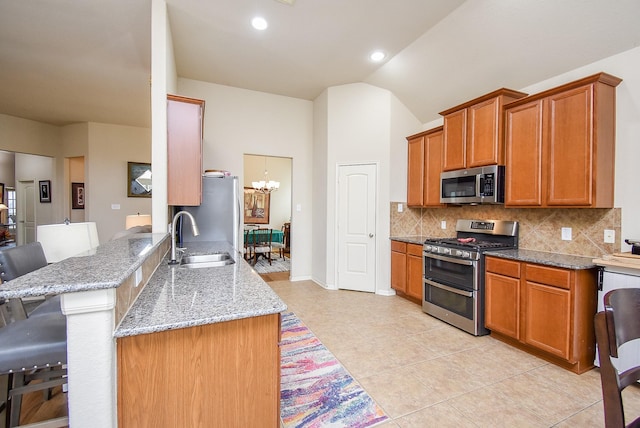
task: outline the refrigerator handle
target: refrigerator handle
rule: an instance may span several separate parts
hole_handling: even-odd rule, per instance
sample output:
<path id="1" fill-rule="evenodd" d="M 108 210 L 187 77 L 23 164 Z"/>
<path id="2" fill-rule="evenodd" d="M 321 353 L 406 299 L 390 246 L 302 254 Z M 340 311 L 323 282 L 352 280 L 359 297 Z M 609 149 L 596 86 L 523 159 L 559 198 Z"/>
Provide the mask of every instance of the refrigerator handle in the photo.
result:
<path id="1" fill-rule="evenodd" d="M 597 289 L 598 291 L 602 291 L 603 290 L 604 272 L 604 267 L 599 267 L 597 270 Z"/>

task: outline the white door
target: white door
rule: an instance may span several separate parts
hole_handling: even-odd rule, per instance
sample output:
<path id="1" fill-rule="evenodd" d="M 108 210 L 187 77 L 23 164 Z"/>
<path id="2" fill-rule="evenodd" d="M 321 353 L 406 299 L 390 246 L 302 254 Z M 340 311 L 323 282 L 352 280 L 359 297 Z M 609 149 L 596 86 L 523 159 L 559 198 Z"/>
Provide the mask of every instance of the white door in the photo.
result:
<path id="1" fill-rule="evenodd" d="M 29 181 L 19 181 L 16 191 L 17 236 L 17 245 L 22 245 L 36 241 L 36 197 L 37 193 L 34 179 Z"/>
<path id="2" fill-rule="evenodd" d="M 373 164 L 339 166 L 338 179 L 338 251 L 337 255 L 338 263 L 338 269 L 337 288 L 359 291 L 375 292 L 376 286 L 375 275 L 376 233 L 376 208 L 377 166 Z"/>

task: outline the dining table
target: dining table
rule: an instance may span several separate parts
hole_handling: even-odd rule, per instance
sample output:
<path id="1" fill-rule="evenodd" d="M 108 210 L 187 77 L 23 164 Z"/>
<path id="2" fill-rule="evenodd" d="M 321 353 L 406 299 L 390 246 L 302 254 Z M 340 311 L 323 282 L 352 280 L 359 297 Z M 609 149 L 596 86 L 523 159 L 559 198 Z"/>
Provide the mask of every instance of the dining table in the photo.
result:
<path id="1" fill-rule="evenodd" d="M 268 234 L 269 229 L 250 229 L 248 235 L 245 235 L 246 243 L 252 244 L 254 239 L 255 234 Z M 284 233 L 282 230 L 274 229 L 272 231 L 271 242 L 282 243 L 283 241 Z"/>

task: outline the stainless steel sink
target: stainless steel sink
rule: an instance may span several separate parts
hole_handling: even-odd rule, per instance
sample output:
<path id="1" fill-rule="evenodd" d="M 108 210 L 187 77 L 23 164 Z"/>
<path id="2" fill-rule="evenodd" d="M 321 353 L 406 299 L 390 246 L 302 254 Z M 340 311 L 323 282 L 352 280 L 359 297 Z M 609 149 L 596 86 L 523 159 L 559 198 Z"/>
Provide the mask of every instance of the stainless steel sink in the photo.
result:
<path id="1" fill-rule="evenodd" d="M 233 264 L 236 262 L 231 258 L 230 254 L 225 252 L 226 253 L 217 253 L 197 255 L 184 256 L 180 263 L 180 267 L 187 268 L 199 268 L 218 267 Z"/>

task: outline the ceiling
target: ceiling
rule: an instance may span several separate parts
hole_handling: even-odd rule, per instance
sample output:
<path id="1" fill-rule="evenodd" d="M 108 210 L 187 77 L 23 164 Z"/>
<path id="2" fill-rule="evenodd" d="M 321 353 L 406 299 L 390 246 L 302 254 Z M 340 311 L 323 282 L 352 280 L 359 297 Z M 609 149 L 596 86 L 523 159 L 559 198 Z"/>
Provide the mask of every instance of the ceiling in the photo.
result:
<path id="1" fill-rule="evenodd" d="M 375 0 L 297 0 L 291 5 L 275 0 L 166 0 L 174 47 L 177 73 L 182 77 L 305 99 L 314 100 L 326 87 L 363 81 L 392 91 L 423 124 L 439 117 L 438 112 L 501 87 L 518 89 L 640 45 L 640 2 L 636 0 Z M 86 121 L 150 127 L 151 0 L 0 0 L 0 113 L 61 125 Z M 270 22 L 267 31 L 258 32 L 249 26 L 250 19 L 260 13 Z M 370 63 L 368 56 L 373 49 L 381 49 L 389 54 L 382 64 Z"/>

